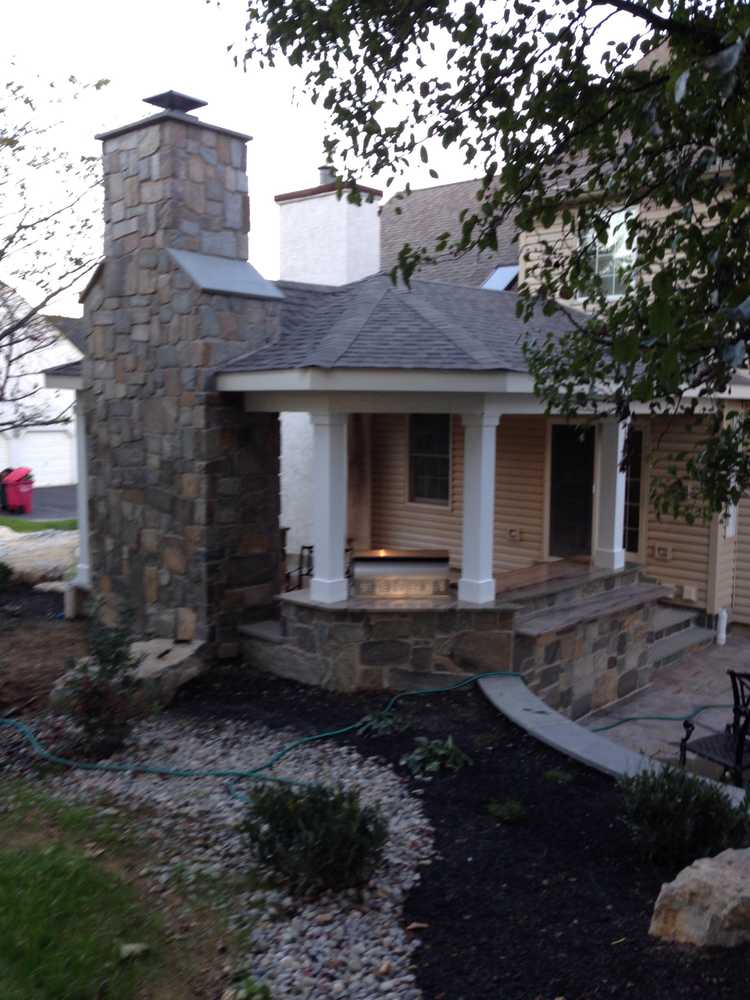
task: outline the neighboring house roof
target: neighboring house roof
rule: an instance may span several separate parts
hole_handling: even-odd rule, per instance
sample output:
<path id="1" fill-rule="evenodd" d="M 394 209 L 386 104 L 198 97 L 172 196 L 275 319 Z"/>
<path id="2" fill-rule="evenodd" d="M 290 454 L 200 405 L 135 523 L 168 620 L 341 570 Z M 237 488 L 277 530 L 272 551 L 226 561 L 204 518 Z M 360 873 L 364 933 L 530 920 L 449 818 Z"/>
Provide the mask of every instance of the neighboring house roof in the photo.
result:
<path id="1" fill-rule="evenodd" d="M 61 332 L 81 353 L 85 353 L 86 335 L 85 325 L 83 317 L 71 317 L 55 315 L 45 315 L 44 318 Z"/>
<path id="2" fill-rule="evenodd" d="M 395 286 L 387 275 L 375 275 L 352 284 L 335 288 L 280 282 L 286 300 L 282 308 L 282 333 L 276 342 L 239 357 L 222 370 L 228 373 L 313 367 L 324 368 L 366 368 L 468 371 L 527 371 L 522 347 L 526 333 L 562 332 L 570 326 L 563 313 L 526 325 L 516 314 L 517 294 L 510 292 L 496 292 L 433 281 L 413 280 L 410 288 Z"/>
<path id="3" fill-rule="evenodd" d="M 480 206 L 477 197 L 481 184 L 480 178 L 465 181 L 416 190 L 402 196 L 396 195 L 383 206 L 381 214 L 381 271 L 389 272 L 397 264 L 399 252 L 406 243 L 416 249 L 424 247 L 433 253 L 438 238 L 445 232 L 450 232 L 454 238 L 459 237 L 462 223 L 460 215 L 465 208 L 472 215 Z M 483 285 L 499 266 L 518 266 L 517 228 L 511 218 L 507 220 L 497 229 L 498 251 L 470 252 L 455 258 L 445 251 L 435 264 L 423 266 L 417 275 L 425 281 L 441 281 L 479 287 Z"/>

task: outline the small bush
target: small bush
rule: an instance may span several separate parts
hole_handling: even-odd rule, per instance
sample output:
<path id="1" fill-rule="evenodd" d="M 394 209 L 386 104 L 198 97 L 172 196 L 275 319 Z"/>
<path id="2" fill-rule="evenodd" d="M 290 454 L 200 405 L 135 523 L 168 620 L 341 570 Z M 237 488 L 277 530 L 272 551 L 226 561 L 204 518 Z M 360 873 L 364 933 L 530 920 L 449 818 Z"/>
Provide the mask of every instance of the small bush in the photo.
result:
<path id="1" fill-rule="evenodd" d="M 414 777 L 419 778 L 428 777 L 436 774 L 443 770 L 457 771 L 472 761 L 454 742 L 450 735 L 444 740 L 430 740 L 426 737 L 417 737 L 415 741 L 416 747 L 410 754 L 402 756 L 400 763 L 408 767 Z"/>
<path id="2" fill-rule="evenodd" d="M 282 786 L 266 786 L 253 793 L 253 803 L 243 826 L 243 831 L 262 863 L 274 868 L 289 879 L 295 889 L 303 892 L 336 891 L 361 885 L 368 881 L 380 860 L 387 837 L 387 823 L 375 808 L 361 805 L 357 792 L 319 787 L 301 791 Z"/>
<path id="3" fill-rule="evenodd" d="M 146 714 L 148 707 L 146 695 L 134 676 L 137 663 L 131 653 L 131 633 L 127 616 L 118 627 L 107 627 L 101 620 L 99 610 L 96 606 L 89 629 L 89 656 L 71 664 L 71 671 L 66 683 L 68 712 L 81 729 L 86 750 L 96 756 L 109 756 L 123 745 L 134 720 Z"/>
<path id="4" fill-rule="evenodd" d="M 750 831 L 747 805 L 734 805 L 721 788 L 676 768 L 648 769 L 634 776 L 619 779 L 624 796 L 624 819 L 634 840 L 645 859 L 676 871 L 703 857 L 711 857 L 730 847 L 739 847 L 747 844 Z"/>
<path id="5" fill-rule="evenodd" d="M 504 824 L 518 824 L 526 821 L 527 817 L 526 809 L 520 801 L 511 799 L 502 801 L 490 800 L 487 805 L 487 813 Z"/>
<path id="6" fill-rule="evenodd" d="M 409 724 L 392 711 L 383 710 L 369 714 L 360 721 L 358 731 L 361 736 L 376 737 L 391 735 L 398 732 L 402 732 L 409 728 Z"/>
<path id="7" fill-rule="evenodd" d="M 544 772 L 543 775 L 544 779 L 553 783 L 563 785 L 571 783 L 574 781 L 574 776 L 569 772 L 563 769 L 553 768 Z"/>
<path id="8" fill-rule="evenodd" d="M 13 576 L 13 571 L 10 566 L 0 560 L 0 591 L 8 587 Z"/>

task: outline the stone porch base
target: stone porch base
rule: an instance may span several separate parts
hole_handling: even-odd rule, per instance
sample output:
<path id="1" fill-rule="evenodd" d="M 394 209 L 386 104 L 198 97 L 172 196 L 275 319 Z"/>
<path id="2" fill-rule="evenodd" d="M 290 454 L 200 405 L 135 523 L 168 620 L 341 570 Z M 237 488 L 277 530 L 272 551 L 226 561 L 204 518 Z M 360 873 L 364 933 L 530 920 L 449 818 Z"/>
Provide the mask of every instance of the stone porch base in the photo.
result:
<path id="1" fill-rule="evenodd" d="M 243 649 L 248 664 L 297 681 L 343 691 L 362 689 L 411 689 L 445 685 L 476 672 L 512 669 L 514 606 L 506 603 L 471 608 L 448 597 L 429 600 L 351 600 L 334 605 L 316 603 L 303 591 L 281 596 L 281 622 L 242 627 Z"/>

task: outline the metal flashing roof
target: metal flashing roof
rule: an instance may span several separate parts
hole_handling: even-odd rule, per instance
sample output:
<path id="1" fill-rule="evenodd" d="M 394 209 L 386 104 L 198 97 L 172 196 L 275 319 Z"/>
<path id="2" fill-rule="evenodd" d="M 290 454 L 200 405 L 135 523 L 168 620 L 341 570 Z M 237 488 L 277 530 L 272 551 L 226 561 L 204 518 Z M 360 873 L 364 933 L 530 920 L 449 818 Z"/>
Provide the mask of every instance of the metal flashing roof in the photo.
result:
<path id="1" fill-rule="evenodd" d="M 169 249 L 170 254 L 178 265 L 202 291 L 212 293 L 271 300 L 282 300 L 284 296 L 280 289 L 265 279 L 248 262 L 234 259 L 182 250 Z"/>

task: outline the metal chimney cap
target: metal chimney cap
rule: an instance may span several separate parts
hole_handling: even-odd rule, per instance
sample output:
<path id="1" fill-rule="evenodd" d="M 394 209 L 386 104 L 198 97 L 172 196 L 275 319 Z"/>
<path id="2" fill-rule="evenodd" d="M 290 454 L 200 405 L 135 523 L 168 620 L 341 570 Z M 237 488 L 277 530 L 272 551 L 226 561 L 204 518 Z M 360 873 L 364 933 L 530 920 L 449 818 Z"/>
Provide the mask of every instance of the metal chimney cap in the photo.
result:
<path id="1" fill-rule="evenodd" d="M 336 176 L 335 169 L 330 164 L 324 164 L 319 167 L 319 181 L 321 186 L 334 183 L 336 180 Z"/>
<path id="2" fill-rule="evenodd" d="M 182 113 L 187 113 L 198 108 L 207 106 L 207 102 L 170 89 L 169 91 L 144 99 L 144 102 L 164 109 L 168 111 L 174 111 Z"/>

